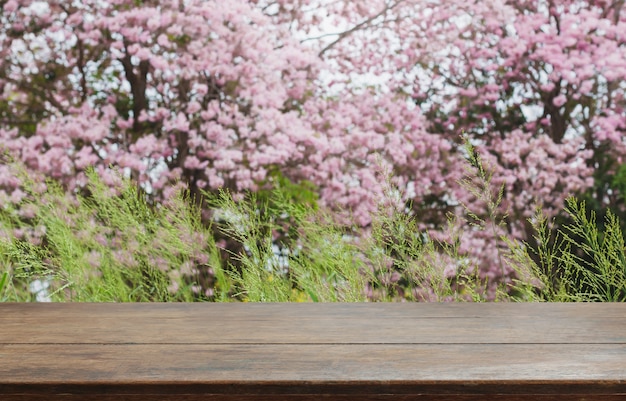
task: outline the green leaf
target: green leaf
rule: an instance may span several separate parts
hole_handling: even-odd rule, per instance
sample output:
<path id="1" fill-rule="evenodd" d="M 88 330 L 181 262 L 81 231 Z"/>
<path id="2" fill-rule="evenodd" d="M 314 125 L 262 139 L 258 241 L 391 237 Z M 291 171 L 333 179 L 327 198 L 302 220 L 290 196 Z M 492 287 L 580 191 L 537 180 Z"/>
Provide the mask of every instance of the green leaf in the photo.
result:
<path id="1" fill-rule="evenodd" d="M 0 293 L 3 291 L 6 284 L 8 280 L 9 275 L 8 272 L 4 272 L 0 278 Z"/>

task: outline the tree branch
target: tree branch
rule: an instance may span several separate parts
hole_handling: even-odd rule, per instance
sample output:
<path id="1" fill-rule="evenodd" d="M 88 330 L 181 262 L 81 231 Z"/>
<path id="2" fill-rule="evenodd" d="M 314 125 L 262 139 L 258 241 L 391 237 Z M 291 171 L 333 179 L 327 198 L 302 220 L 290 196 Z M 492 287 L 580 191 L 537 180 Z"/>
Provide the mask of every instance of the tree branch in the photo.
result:
<path id="1" fill-rule="evenodd" d="M 349 36 L 360 29 L 365 27 L 371 24 L 375 20 L 384 15 L 391 10 L 401 3 L 406 0 L 400 0 L 391 5 L 387 3 L 382 10 L 376 14 L 359 23 L 353 27 L 347 30 L 340 33 L 334 34 L 326 34 L 319 37 L 320 38 L 327 36 L 338 36 L 337 39 L 332 42 L 325 47 L 319 52 L 318 56 L 321 57 L 325 54 L 324 53 L 331 49 L 338 43 L 345 38 Z"/>

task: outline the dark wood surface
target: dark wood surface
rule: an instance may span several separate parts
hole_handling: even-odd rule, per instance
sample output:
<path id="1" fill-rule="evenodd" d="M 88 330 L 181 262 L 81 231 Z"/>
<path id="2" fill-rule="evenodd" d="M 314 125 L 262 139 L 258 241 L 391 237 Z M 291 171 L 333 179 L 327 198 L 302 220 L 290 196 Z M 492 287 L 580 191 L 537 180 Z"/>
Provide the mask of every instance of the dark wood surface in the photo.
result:
<path id="1" fill-rule="evenodd" d="M 0 400 L 400 400 L 609 400 L 626 399 L 626 304 L 402 304 L 0 304 Z"/>

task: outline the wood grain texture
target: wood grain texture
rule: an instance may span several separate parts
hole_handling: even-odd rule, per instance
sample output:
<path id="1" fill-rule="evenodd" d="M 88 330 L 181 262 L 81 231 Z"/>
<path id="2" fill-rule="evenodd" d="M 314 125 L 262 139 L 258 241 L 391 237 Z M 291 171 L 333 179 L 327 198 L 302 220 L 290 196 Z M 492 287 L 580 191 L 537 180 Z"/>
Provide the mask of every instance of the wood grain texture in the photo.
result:
<path id="1" fill-rule="evenodd" d="M 96 395 L 90 394 L 82 394 L 74 395 L 70 394 L 58 395 L 53 398 L 42 397 L 27 394 L 3 396 L 1 400 L 6 401 L 56 400 L 71 401 L 171 401 L 296 401 L 431 401 L 561 401 L 624 401 L 624 395 L 618 395 L 576 394 L 578 395 L 528 394 L 513 395 L 509 394 L 446 394 L 442 395 L 422 394 L 416 394 L 400 395 L 396 394 L 376 395 L 351 395 L 323 394 L 305 395 L 299 394 L 273 395 L 235 395 L 213 394 L 178 394 L 169 396 L 161 394 L 122 394 L 124 395 L 101 393 Z"/>
<path id="2" fill-rule="evenodd" d="M 476 400 L 480 399 L 515 400 L 605 400 L 626 399 L 626 304 L 0 304 L 0 400 L 64 399 L 69 400 L 167 400 L 311 400 L 315 399 L 340 400 Z"/>
<path id="3" fill-rule="evenodd" d="M 288 305 L 252 304 L 77 304 L 0 304 L 0 343 L 72 343 L 79 337 L 81 343 L 302 343 L 338 343 L 353 344 L 386 343 L 527 343 L 538 344 L 561 343 L 626 343 L 626 308 L 621 304 L 437 304 L 292 304 Z"/>

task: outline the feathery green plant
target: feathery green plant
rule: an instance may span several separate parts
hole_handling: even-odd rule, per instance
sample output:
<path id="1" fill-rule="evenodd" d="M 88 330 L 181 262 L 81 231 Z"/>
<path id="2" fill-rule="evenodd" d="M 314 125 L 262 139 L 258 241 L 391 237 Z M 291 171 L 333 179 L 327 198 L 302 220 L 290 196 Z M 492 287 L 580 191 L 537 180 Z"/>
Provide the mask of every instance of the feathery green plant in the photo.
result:
<path id="1" fill-rule="evenodd" d="M 293 199 L 298 193 L 297 184 L 278 183 L 275 189 L 247 196 L 236 202 L 229 193 L 203 194 L 213 214 L 210 221 L 203 220 L 197 204 L 182 190 L 162 203 L 150 206 L 131 180 L 122 180 L 121 186 L 111 189 L 102 182 L 94 171 L 89 171 L 85 194 L 71 196 L 53 182 L 48 182 L 46 191 L 35 190 L 35 183 L 24 179 L 27 198 L 17 207 L 6 205 L 0 209 L 0 301 L 28 301 L 36 299 L 29 285 L 37 280 L 49 283 L 47 296 L 53 301 L 311 301 L 315 302 L 420 300 L 443 301 L 484 301 L 486 284 L 468 258 L 459 253 L 455 217 L 451 217 L 449 241 L 436 241 L 418 228 L 418 222 L 402 210 L 390 209 L 382 204 L 367 233 L 349 230 L 316 204 L 313 195 Z M 485 230 L 506 246 L 498 250 L 502 269 L 506 265 L 517 272 L 516 280 L 498 287 L 497 300 L 528 301 L 626 301 L 626 259 L 623 236 L 616 216 L 608 212 L 603 232 L 597 227 L 594 214 L 588 215 L 584 205 L 572 198 L 566 204 L 572 222 L 556 229 L 539 210 L 531 222 L 535 230 L 536 248 L 514 241 L 501 234 L 505 218 L 498 210 L 502 192 L 492 191 L 491 177 L 474 148 L 467 144 L 468 163 L 475 173 L 478 185 L 469 172 L 464 182 L 468 190 L 484 201 L 488 209 L 484 214 L 465 210 L 475 229 Z M 240 246 L 225 250 L 215 239 L 217 234 Z M 25 215 L 22 210 L 37 211 Z"/>
<path id="2" fill-rule="evenodd" d="M 531 221 L 536 233 L 535 239 L 538 245 L 535 250 L 528 247 L 512 255 L 511 260 L 518 266 L 530 266 L 531 273 L 536 282 L 533 288 L 528 287 L 530 282 L 525 283 L 527 294 L 534 300 L 557 302 L 575 301 L 580 302 L 626 302 L 626 252 L 623 235 L 618 218 L 609 209 L 606 214 L 603 232 L 599 228 L 593 211 L 588 212 L 584 204 L 571 197 L 566 200 L 566 210 L 572 221 L 557 229 L 553 227 L 544 214 L 539 210 Z"/>

